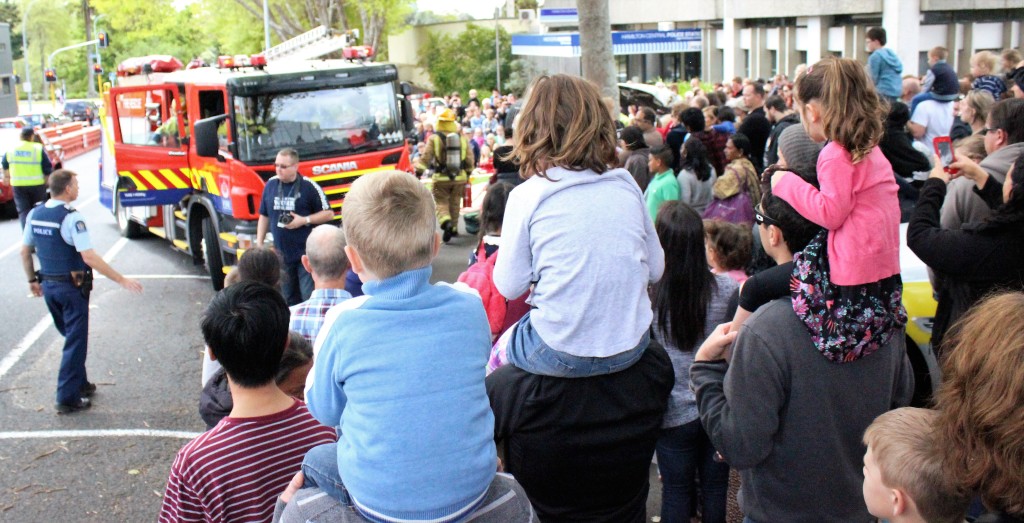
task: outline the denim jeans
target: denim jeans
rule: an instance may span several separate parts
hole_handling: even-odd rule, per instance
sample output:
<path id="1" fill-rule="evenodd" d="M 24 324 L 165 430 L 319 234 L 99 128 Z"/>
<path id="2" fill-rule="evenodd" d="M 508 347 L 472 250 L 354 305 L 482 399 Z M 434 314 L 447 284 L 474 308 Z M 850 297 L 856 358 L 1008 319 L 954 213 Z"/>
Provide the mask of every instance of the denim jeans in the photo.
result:
<path id="1" fill-rule="evenodd" d="M 663 484 L 661 518 L 662 523 L 685 523 L 690 521 L 692 503 L 696 498 L 695 474 L 699 474 L 702 511 L 701 521 L 705 523 L 724 523 L 726 519 L 726 503 L 729 474 L 728 464 L 714 461 L 715 450 L 699 420 L 663 430 L 656 444 L 656 451 Z"/>
<path id="2" fill-rule="evenodd" d="M 297 261 L 293 263 L 284 263 L 284 269 L 285 273 L 282 282 L 282 293 L 289 307 L 296 305 L 309 299 L 314 289 L 314 283 L 311 276 L 302 265 L 301 261 Z"/>
<path id="3" fill-rule="evenodd" d="M 303 488 L 316 487 L 327 493 L 332 498 L 346 506 L 351 506 L 352 504 L 339 472 L 338 466 L 337 443 L 330 443 L 317 446 L 309 450 L 304 457 L 301 467 L 304 477 Z"/>
<path id="4" fill-rule="evenodd" d="M 639 343 L 633 348 L 621 353 L 607 357 L 581 357 L 558 351 L 547 345 L 532 326 L 530 319 L 530 312 L 526 313 L 515 327 L 507 347 L 507 356 L 510 363 L 521 369 L 534 374 L 556 377 L 586 377 L 610 374 L 629 368 L 641 358 L 650 341 L 649 331 L 644 333 Z"/>
<path id="5" fill-rule="evenodd" d="M 73 286 L 70 282 L 44 281 L 42 287 L 45 301 L 57 330 L 65 339 L 58 377 L 57 403 L 69 405 L 77 403 L 81 398 L 80 390 L 87 381 L 87 376 L 85 364 L 87 353 L 89 311 L 88 299 L 83 296 L 81 290 Z"/>

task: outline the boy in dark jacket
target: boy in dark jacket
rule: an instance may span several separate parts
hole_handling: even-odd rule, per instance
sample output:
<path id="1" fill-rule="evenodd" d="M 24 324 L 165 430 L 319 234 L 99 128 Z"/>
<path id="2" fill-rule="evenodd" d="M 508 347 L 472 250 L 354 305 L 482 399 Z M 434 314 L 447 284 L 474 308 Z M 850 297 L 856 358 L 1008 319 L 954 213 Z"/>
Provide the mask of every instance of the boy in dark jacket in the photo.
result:
<path id="1" fill-rule="evenodd" d="M 912 101 L 910 111 L 911 115 L 920 102 L 928 100 L 947 101 L 955 100 L 959 93 L 959 82 L 956 72 L 946 61 L 948 54 L 946 48 L 939 46 L 931 49 L 928 54 L 928 60 L 930 68 L 922 84 L 922 93 L 915 96 Z"/>

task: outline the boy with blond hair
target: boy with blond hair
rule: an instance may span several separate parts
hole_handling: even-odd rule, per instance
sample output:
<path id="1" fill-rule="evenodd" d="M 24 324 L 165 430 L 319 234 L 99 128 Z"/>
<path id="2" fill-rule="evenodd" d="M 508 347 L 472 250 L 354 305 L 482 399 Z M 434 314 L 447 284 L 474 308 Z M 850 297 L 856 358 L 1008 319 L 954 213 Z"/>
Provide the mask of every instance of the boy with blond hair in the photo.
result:
<path id="1" fill-rule="evenodd" d="M 939 413 L 926 409 L 907 407 L 883 413 L 867 428 L 863 439 L 868 448 L 864 458 L 864 475 L 863 494 L 868 510 L 873 516 L 891 523 L 959 523 L 963 521 L 969 501 L 969 495 L 942 472 L 941 452 L 937 449 L 933 424 Z"/>
<path id="2" fill-rule="evenodd" d="M 491 341 L 488 321 L 479 297 L 445 284 L 430 285 L 431 261 L 439 253 L 440 237 L 431 194 L 416 178 L 394 171 L 366 174 L 353 183 L 345 201 L 343 228 L 348 242 L 345 248 L 352 269 L 364 283 L 365 295 L 338 304 L 328 312 L 314 346 L 314 365 L 307 380 L 306 395 L 310 411 L 320 423 L 341 429 L 337 444 L 323 445 L 310 450 L 302 464 L 306 487 L 318 487 L 340 504 L 353 507 L 363 517 L 374 522 L 462 521 L 487 504 L 488 515 L 480 521 L 522 520 L 508 513 L 498 514 L 486 503 L 499 490 L 515 492 L 508 476 L 496 476 L 497 458 L 493 437 L 494 421 L 483 381 Z M 520 495 L 518 508 L 530 511 L 526 498 Z"/>
<path id="3" fill-rule="evenodd" d="M 995 72 L 997 61 L 996 55 L 988 51 L 980 51 L 972 56 L 970 60 L 970 73 L 975 78 L 972 84 L 972 89 L 978 89 L 985 90 L 991 93 L 994 99 L 998 101 L 1007 90 L 1005 82 L 999 77 L 993 74 Z"/>

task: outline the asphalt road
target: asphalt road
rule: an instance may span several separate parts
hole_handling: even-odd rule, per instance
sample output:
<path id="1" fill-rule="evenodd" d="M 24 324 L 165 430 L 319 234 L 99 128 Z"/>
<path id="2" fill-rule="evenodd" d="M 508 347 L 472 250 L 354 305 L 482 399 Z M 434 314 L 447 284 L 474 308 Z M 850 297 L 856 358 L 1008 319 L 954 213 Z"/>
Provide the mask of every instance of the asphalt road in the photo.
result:
<path id="1" fill-rule="evenodd" d="M 104 278 L 97 281 L 90 301 L 89 379 L 99 386 L 91 410 L 58 417 L 53 408 L 57 373 L 63 340 L 54 328 L 42 299 L 29 296 L 20 261 L 21 234 L 17 220 L 0 220 L 0 296 L 4 302 L 0 316 L 0 521 L 21 522 L 50 521 L 152 521 L 157 517 L 170 465 L 178 448 L 205 428 L 197 413 L 203 343 L 198 327 L 199 315 L 214 293 L 202 267 L 193 266 L 190 258 L 171 249 L 165 241 L 152 237 L 128 241 L 119 237 L 112 215 L 97 202 L 97 151 L 67 161 L 65 166 L 79 173 L 80 197 L 74 206 L 85 215 L 94 248 L 124 274 L 138 278 L 144 286 L 143 295 L 133 295 Z M 475 242 L 465 233 L 442 248 L 434 266 L 434 281 L 456 281 Z M 652 466 L 652 489 L 648 513 L 657 515 L 660 491 Z"/>

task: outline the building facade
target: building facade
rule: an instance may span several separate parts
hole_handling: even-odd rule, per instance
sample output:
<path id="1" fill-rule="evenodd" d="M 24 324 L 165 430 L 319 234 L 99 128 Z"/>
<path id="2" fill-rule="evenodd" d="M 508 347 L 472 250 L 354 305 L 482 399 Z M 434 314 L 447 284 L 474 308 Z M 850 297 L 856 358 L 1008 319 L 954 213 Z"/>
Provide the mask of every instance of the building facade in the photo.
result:
<path id="1" fill-rule="evenodd" d="M 17 116 L 19 112 L 16 89 L 17 89 L 15 77 L 13 73 L 13 69 L 10 25 L 6 23 L 0 23 L 0 118 Z"/>
<path id="2" fill-rule="evenodd" d="M 887 30 L 888 46 L 902 58 L 905 74 L 922 75 L 927 69 L 926 51 L 939 45 L 949 49 L 949 63 L 961 74 L 968 74 L 970 56 L 981 49 L 998 53 L 1007 48 L 1024 49 L 1022 21 L 1024 17 L 1024 0 L 749 0 L 609 0 L 610 16 L 613 32 L 650 34 L 649 38 L 691 29 L 700 30 L 700 43 L 675 48 L 631 51 L 624 48 L 615 50 L 619 81 L 676 81 L 697 77 L 712 83 L 737 77 L 768 78 L 778 73 L 790 75 L 799 63 L 812 64 L 828 54 L 866 61 L 864 34 L 870 27 L 881 26 Z M 513 53 L 529 56 L 539 71 L 579 73 L 579 58 L 566 52 L 564 44 L 516 49 L 517 39 L 513 38 Z M 575 0 L 547 0 L 538 14 L 541 34 L 571 36 L 575 29 Z"/>

